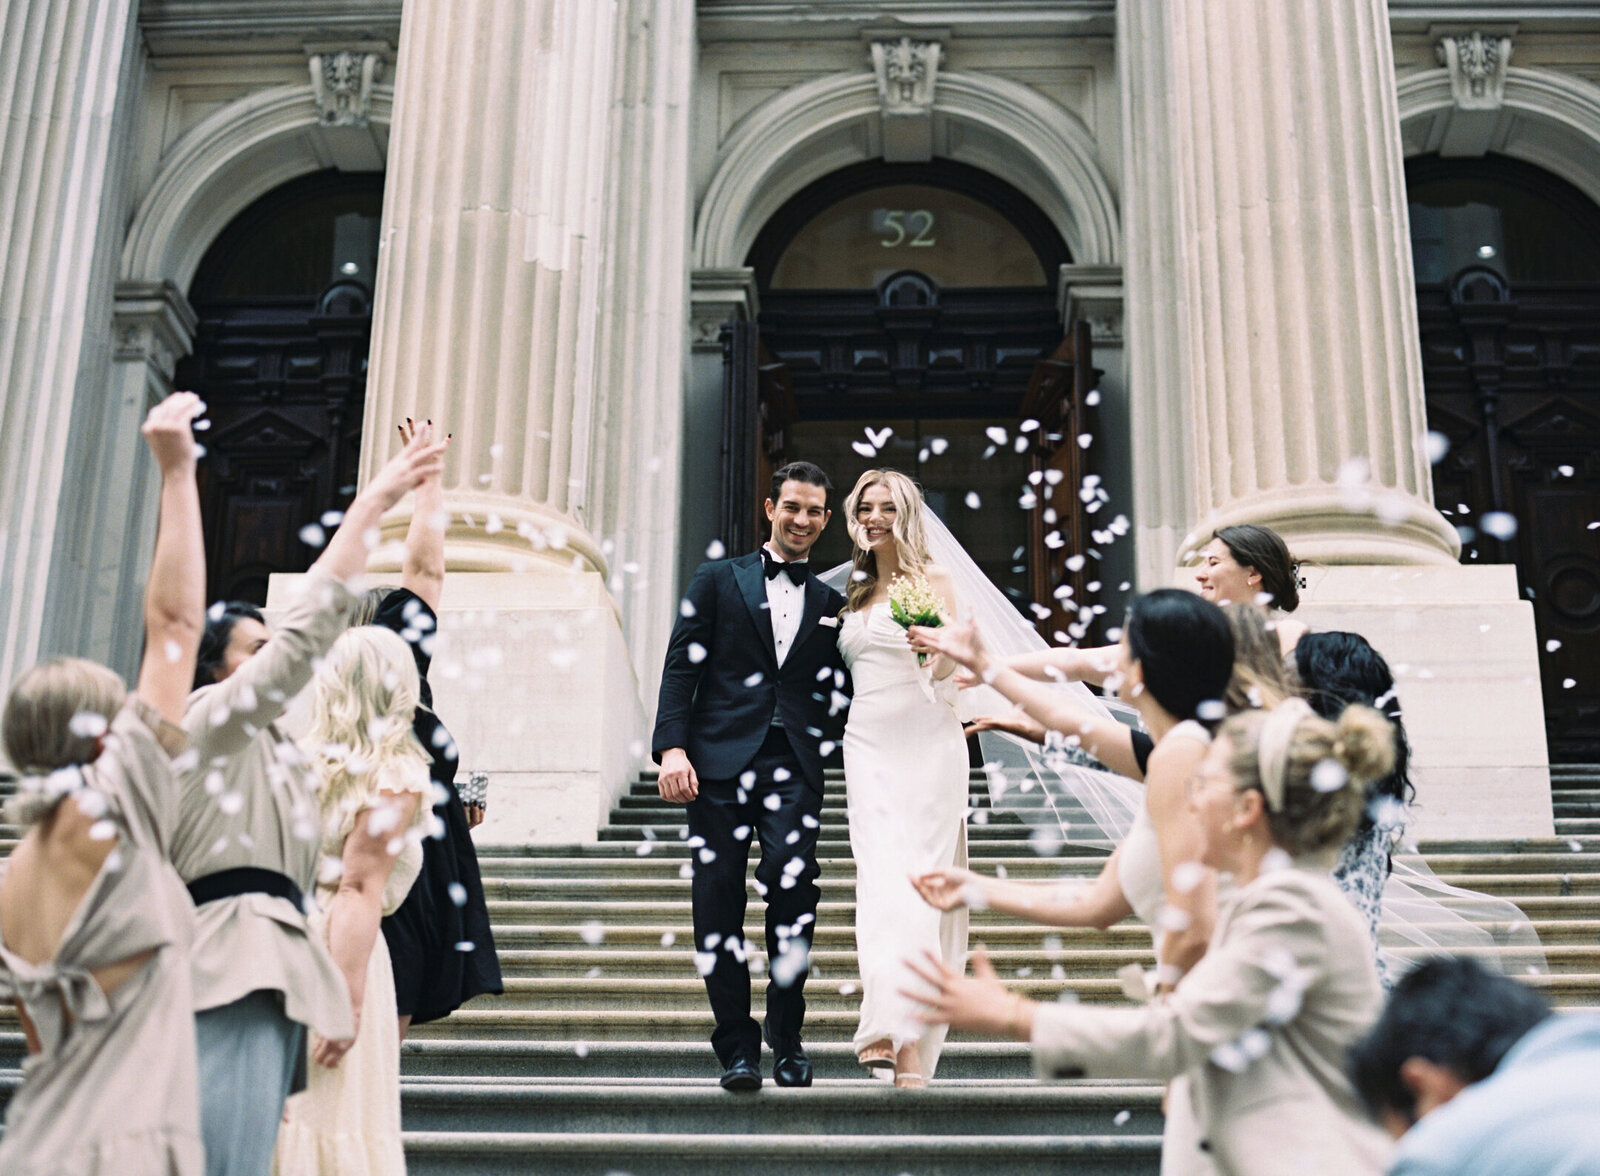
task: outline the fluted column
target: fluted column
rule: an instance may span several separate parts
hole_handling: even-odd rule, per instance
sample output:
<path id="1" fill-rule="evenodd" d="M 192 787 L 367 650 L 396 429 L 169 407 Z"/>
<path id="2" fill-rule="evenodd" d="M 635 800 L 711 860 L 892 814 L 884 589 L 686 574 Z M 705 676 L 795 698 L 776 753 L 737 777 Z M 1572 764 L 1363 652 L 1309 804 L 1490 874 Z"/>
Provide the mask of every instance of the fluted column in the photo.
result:
<path id="1" fill-rule="evenodd" d="M 689 102 L 695 50 L 694 0 L 622 0 L 617 33 L 618 69 L 610 135 L 614 153 L 604 237 L 608 248 L 601 302 L 596 448 L 588 499 L 604 545 L 609 544 L 610 590 L 619 607 L 628 646 L 646 703 L 654 700 L 662 656 L 677 609 L 675 592 L 688 285 L 688 244 L 691 235 L 689 185 Z"/>
<path id="2" fill-rule="evenodd" d="M 517 571 L 536 555 L 606 571 L 588 502 L 594 444 L 597 327 L 603 263 L 600 233 L 612 145 L 610 135 L 617 4 L 592 0 L 408 0 L 399 45 L 362 457 L 364 479 L 395 449 L 396 424 L 408 415 L 446 424 L 455 438 L 446 474 L 447 558 L 452 571 Z M 407 523 L 404 505 L 385 525 L 385 537 L 398 537 Z"/>
<path id="3" fill-rule="evenodd" d="M 1163 436 L 1153 486 L 1140 481 L 1144 530 L 1192 525 L 1196 539 L 1227 523 L 1262 522 L 1284 533 L 1298 555 L 1333 564 L 1452 563 L 1460 548 L 1453 530 L 1433 507 L 1392 52 L 1384 0 L 1125 0 L 1118 9 L 1129 96 L 1124 123 L 1132 189 L 1127 229 L 1136 438 Z"/>
<path id="4" fill-rule="evenodd" d="M 0 284 L 0 690 L 36 658 L 46 627 L 69 440 L 81 403 L 93 393 L 81 375 L 87 348 L 108 343 L 112 247 L 105 236 L 118 226 L 104 215 L 118 95 L 129 64 L 136 5 L 132 0 L 0 0 Z"/>

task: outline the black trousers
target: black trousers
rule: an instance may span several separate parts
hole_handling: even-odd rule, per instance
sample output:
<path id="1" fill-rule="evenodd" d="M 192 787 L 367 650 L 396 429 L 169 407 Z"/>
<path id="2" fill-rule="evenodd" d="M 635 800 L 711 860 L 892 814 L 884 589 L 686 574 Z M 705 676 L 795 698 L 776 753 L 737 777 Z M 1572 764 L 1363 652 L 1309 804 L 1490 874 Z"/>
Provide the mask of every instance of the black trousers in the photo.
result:
<path id="1" fill-rule="evenodd" d="M 751 841 L 758 841 L 762 852 L 755 871 L 756 889 L 766 898 L 766 944 L 770 966 L 765 1015 L 774 1041 L 798 1041 L 805 1013 L 804 986 L 818 900 L 816 850 L 823 797 L 806 783 L 785 732 L 774 728 L 740 779 L 700 782 L 698 797 L 687 806 L 693 865 L 692 894 L 696 963 L 704 978 L 716 1023 L 711 1042 L 724 1067 L 737 1057 L 760 1059 L 760 1029 L 751 1016 L 750 974 L 745 951 L 746 874 Z"/>

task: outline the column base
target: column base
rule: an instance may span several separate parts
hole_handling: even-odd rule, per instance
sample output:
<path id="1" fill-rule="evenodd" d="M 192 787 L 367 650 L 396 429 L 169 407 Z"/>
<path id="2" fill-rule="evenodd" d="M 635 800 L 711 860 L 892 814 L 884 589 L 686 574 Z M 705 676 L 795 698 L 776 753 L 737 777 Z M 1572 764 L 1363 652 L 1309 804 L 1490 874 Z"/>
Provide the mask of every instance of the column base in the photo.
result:
<path id="1" fill-rule="evenodd" d="M 1412 750 L 1411 773 L 1417 792 L 1408 836 L 1421 839 L 1553 837 L 1554 827 L 1537 643 L 1531 605 L 1519 597 L 1514 566 L 1450 566 L 1434 567 L 1354 566 L 1307 568 L 1301 608 L 1293 615 L 1317 630 L 1348 629 L 1362 633 L 1386 659 L 1395 673 Z"/>
<path id="2" fill-rule="evenodd" d="M 1460 540 L 1453 527 L 1431 504 L 1397 491 L 1359 485 L 1348 488 L 1316 487 L 1286 487 L 1264 494 L 1230 502 L 1226 507 L 1213 511 L 1185 538 L 1178 557 L 1181 563 L 1222 527 L 1247 523 L 1268 526 L 1282 535 L 1297 558 L 1313 563 L 1345 565 L 1429 565 L 1459 568 Z"/>
<path id="3" fill-rule="evenodd" d="M 613 602 L 597 572 L 564 570 L 542 562 L 526 573 L 454 572 L 447 578 L 430 678 L 437 711 L 459 745 L 462 771 L 486 770 L 490 781 L 486 821 L 473 834 L 481 846 L 593 842 L 647 755 L 646 714 Z M 300 576 L 274 575 L 269 588 L 269 610 L 283 607 Z M 399 577 L 373 571 L 368 584 L 398 583 Z"/>
<path id="4" fill-rule="evenodd" d="M 537 503 L 495 494 L 446 490 L 445 564 L 451 573 L 519 573 L 553 567 L 564 571 L 574 566 L 608 575 L 607 562 L 596 541 L 584 527 L 568 516 Z M 410 499 L 383 516 L 378 543 L 368 560 L 369 574 L 398 576 L 402 567 L 403 543 L 412 515 Z"/>

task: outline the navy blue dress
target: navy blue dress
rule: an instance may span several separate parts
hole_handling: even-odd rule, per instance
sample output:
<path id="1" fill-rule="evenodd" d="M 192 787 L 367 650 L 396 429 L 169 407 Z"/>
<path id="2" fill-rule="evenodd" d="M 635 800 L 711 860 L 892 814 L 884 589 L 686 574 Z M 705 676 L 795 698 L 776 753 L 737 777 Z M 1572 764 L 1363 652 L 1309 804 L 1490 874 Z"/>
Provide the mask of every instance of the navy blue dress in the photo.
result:
<path id="1" fill-rule="evenodd" d="M 421 702 L 414 719 L 414 732 L 431 759 L 430 776 L 445 794 L 433 810 L 442 824 L 443 836 L 423 838 L 423 866 L 415 883 L 400 907 L 380 924 L 392 959 L 398 1015 L 410 1015 L 415 1025 L 445 1017 L 475 995 L 503 992 L 503 981 L 491 931 L 480 870 L 465 811 L 454 782 L 459 765 L 457 746 L 432 708 L 432 694 L 427 678 L 437 620 L 434 610 L 408 589 L 396 589 L 384 599 L 371 623 L 397 631 L 412 646 L 421 680 Z"/>

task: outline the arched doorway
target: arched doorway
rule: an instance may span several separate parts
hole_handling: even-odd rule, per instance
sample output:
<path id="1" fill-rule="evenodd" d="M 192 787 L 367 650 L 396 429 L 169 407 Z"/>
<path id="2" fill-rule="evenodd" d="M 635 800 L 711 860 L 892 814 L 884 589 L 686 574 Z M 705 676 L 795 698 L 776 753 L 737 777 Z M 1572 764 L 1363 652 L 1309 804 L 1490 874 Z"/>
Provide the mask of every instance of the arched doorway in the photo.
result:
<path id="1" fill-rule="evenodd" d="M 747 256 L 759 289 L 758 339 L 730 331 L 728 420 L 754 447 L 755 459 L 732 471 L 726 501 L 764 497 L 763 479 L 777 463 L 806 458 L 825 467 L 844 493 L 867 467 L 891 466 L 916 476 L 930 503 L 988 575 L 1022 608 L 1053 596 L 1067 571 L 1054 552 L 1081 552 L 1083 452 L 1075 438 L 1091 430 L 1093 377 L 1086 330 L 1064 339 L 1054 283 L 1060 267 L 1073 259 L 1050 219 L 1017 190 L 979 169 L 938 161 L 913 165 L 860 164 L 826 176 L 792 197 L 766 224 Z M 842 524 L 826 532 L 816 556 L 825 565 L 847 559 L 850 541 Z M 1076 613 L 1040 617 L 1047 631 L 1070 631 L 1081 624 Z"/>
<path id="2" fill-rule="evenodd" d="M 189 296 L 199 319 L 193 354 L 178 366 L 176 385 L 194 389 L 207 401 L 212 428 L 202 438 L 209 452 L 201 473 L 201 494 L 208 548 L 208 591 L 212 598 L 264 602 L 270 573 L 304 571 L 317 552 L 300 530 L 327 512 L 343 508 L 355 490 L 382 197 L 383 176 L 329 171 L 300 178 L 265 195 L 240 214 L 214 242 L 198 268 Z"/>
<path id="3" fill-rule="evenodd" d="M 1552 760 L 1600 760 L 1600 592 L 1600 209 L 1575 187 L 1538 168 L 1502 155 L 1468 159 L 1421 156 L 1407 161 L 1407 180 L 1429 426 L 1435 436 L 1434 488 L 1437 505 L 1461 530 L 1464 562 L 1515 563 L 1523 593 L 1532 603 L 1540 643 L 1545 715 Z"/>

